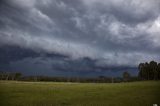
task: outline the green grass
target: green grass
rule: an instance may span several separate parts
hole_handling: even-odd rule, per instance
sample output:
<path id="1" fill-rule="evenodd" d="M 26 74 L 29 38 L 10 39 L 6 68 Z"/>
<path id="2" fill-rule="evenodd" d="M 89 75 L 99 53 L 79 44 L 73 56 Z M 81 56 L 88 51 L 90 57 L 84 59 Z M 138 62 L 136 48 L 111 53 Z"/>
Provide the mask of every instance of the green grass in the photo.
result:
<path id="1" fill-rule="evenodd" d="M 153 106 L 153 104 L 159 104 L 159 106 L 160 106 L 160 82 L 158 81 L 141 82 L 123 83 L 113 83 L 115 84 L 107 83 L 67 83 L 45 82 L 27 82 L 5 81 L 0 81 L 0 106 Z"/>

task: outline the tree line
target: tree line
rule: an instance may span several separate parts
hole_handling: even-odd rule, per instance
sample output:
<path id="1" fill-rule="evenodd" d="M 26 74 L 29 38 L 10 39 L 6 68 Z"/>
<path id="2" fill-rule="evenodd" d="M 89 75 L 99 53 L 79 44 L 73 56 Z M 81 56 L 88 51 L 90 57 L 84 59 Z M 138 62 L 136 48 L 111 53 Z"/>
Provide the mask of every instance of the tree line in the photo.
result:
<path id="1" fill-rule="evenodd" d="M 139 71 L 139 74 L 138 75 L 141 80 L 160 80 L 160 63 L 158 63 L 154 61 L 150 61 L 148 64 L 148 62 L 142 63 L 140 63 L 138 67 Z"/>
<path id="2" fill-rule="evenodd" d="M 0 72 L 0 80 L 19 80 L 21 78 L 22 74 L 17 72 L 18 73 L 6 72 Z"/>
<path id="3" fill-rule="evenodd" d="M 139 79 L 136 77 L 131 76 L 128 72 L 124 72 L 122 75 L 122 77 L 112 77 L 100 76 L 88 78 L 84 77 L 63 77 L 47 76 L 35 76 L 37 75 L 31 76 L 24 76 L 20 73 L 3 72 L 0 72 L 0 80 L 10 80 L 25 81 L 35 81 L 33 82 L 41 81 L 45 81 L 49 82 L 47 81 L 60 82 L 76 82 L 89 83 L 87 82 L 96 83 L 114 83 L 127 82 L 136 81 Z"/>

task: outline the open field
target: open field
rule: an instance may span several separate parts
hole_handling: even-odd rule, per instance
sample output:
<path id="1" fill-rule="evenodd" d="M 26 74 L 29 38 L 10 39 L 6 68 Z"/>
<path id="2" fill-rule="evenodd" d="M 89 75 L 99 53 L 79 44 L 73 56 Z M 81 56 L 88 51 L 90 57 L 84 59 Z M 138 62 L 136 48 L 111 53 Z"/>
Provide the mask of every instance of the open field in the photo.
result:
<path id="1" fill-rule="evenodd" d="M 114 84 L 108 83 L 67 83 L 45 82 L 27 82 L 5 81 L 0 81 L 0 106 L 153 106 L 153 104 L 159 104 L 160 106 L 160 81 L 139 82 L 125 83 L 112 83 Z"/>

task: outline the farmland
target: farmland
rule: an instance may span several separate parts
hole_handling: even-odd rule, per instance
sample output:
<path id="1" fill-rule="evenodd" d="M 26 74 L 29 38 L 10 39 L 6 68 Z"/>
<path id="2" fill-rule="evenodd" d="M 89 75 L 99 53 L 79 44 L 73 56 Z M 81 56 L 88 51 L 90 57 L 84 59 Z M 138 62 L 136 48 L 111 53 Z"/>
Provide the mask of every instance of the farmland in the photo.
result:
<path id="1" fill-rule="evenodd" d="M 0 81 L 0 106 L 151 106 L 154 104 L 160 104 L 160 81 L 151 81 L 123 83 L 74 83 L 64 82 L 66 83 L 60 82 L 32 82 L 10 81 Z"/>

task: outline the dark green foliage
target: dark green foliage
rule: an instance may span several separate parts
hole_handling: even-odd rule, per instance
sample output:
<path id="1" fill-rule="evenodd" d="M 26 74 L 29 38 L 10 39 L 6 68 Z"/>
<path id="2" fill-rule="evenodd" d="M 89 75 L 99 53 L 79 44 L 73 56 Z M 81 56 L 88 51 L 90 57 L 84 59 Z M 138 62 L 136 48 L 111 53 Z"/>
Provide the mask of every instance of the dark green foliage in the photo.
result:
<path id="1" fill-rule="evenodd" d="M 15 79 L 17 80 L 23 75 L 21 73 L 15 73 Z"/>
<path id="2" fill-rule="evenodd" d="M 138 77 L 134 76 L 135 77 L 131 76 L 130 75 L 129 73 L 125 73 L 124 77 L 123 78 L 119 77 L 108 77 L 104 76 L 92 77 L 64 77 L 48 76 L 24 76 L 20 73 L 16 72 L 18 73 L 6 72 L 0 72 L 0 80 L 10 80 L 25 81 L 32 81 L 30 82 L 34 81 L 35 82 L 40 81 L 44 81 L 49 82 L 47 81 L 58 82 L 74 82 L 89 83 L 87 82 L 96 83 L 119 83 L 124 81 L 126 82 L 130 82 L 137 81 L 139 80 Z"/>
<path id="3" fill-rule="evenodd" d="M 156 61 L 151 61 L 150 63 L 146 62 L 147 63 L 140 63 L 138 68 L 139 70 L 139 77 L 143 80 L 160 80 L 160 63 L 154 62 Z"/>
<path id="4" fill-rule="evenodd" d="M 5 72 L 0 72 L 0 80 L 19 80 L 21 78 L 22 74 L 21 73 L 17 73 Z"/>
<path id="5" fill-rule="evenodd" d="M 129 81 L 131 76 L 130 75 L 126 70 L 123 74 L 123 80 L 125 81 Z"/>

